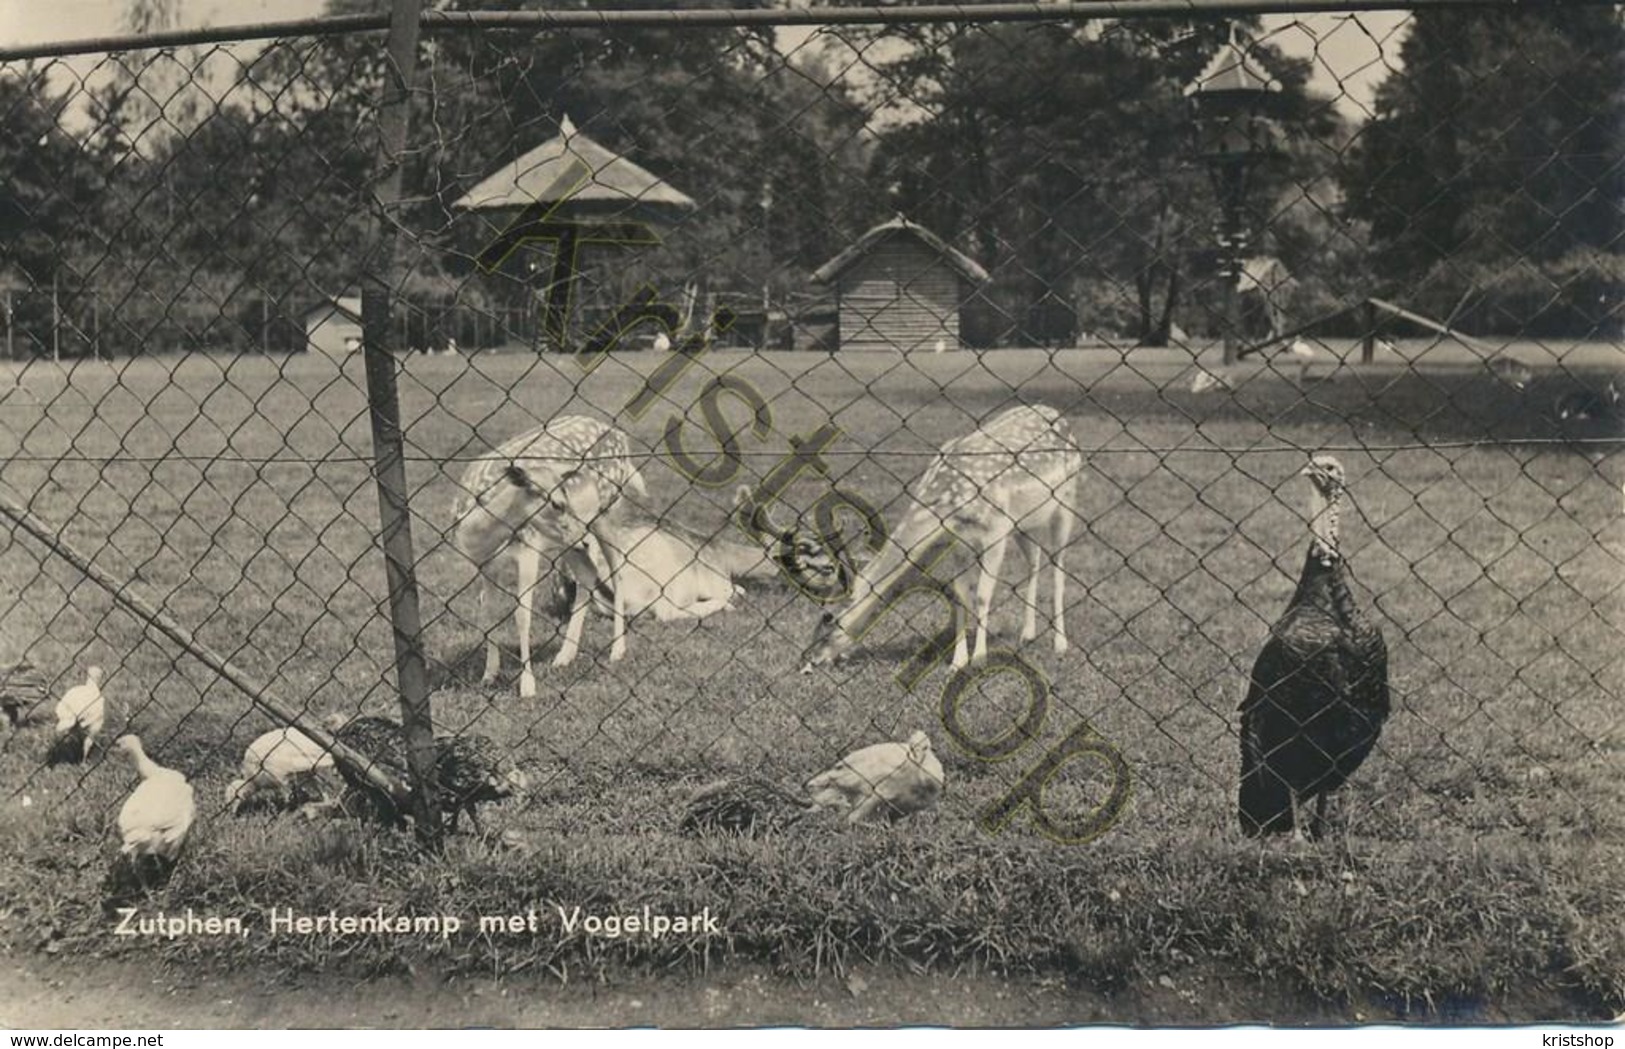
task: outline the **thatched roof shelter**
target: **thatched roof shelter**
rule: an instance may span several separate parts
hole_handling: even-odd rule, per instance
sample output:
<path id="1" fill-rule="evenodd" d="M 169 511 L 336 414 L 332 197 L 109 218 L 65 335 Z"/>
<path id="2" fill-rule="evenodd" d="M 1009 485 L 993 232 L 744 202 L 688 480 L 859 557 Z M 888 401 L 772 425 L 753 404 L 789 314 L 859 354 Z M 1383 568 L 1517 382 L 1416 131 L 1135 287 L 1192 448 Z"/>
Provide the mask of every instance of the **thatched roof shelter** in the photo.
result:
<path id="1" fill-rule="evenodd" d="M 541 303 L 545 332 L 556 345 L 570 343 L 570 314 L 578 278 L 578 248 L 582 243 L 642 247 L 661 243 L 650 224 L 698 207 L 693 199 L 638 164 L 580 133 L 566 115 L 561 119 L 558 134 L 496 168 L 453 203 L 452 209 L 481 217 L 487 225 L 476 261 L 488 272 L 504 267 L 510 275 L 523 281 Z M 551 243 L 554 260 L 550 274 L 533 260 L 521 265 L 507 263 L 518 247 L 536 241 Z M 589 299 L 613 298 L 608 290 L 591 291 L 593 281 L 587 281 Z M 596 308 L 610 308 L 611 303 L 593 302 Z"/>
<path id="2" fill-rule="evenodd" d="M 497 211 L 555 205 L 566 201 L 573 209 L 607 215 L 649 205 L 689 210 L 697 206 L 691 198 L 623 155 L 607 148 L 577 130 L 567 115 L 560 120 L 559 134 L 505 163 L 475 185 L 451 206 L 458 211 Z"/>

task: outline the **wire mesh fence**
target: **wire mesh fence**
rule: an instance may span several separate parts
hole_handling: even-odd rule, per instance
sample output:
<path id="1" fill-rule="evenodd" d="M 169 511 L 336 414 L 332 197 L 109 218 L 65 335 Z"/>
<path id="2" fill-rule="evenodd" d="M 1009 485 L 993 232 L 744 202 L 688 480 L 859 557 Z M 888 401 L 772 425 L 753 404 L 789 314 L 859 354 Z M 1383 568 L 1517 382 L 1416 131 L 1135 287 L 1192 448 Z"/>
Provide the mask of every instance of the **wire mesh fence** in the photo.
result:
<path id="1" fill-rule="evenodd" d="M 394 823 L 529 855 L 565 838 L 591 839 L 619 863 L 692 873 L 728 833 L 768 842 L 745 863 L 773 883 L 775 855 L 824 870 L 814 848 L 835 836 L 866 857 L 967 850 L 1040 871 L 1062 850 L 1215 849 L 1247 832 L 1312 830 L 1355 852 L 1502 836 L 1509 842 L 1621 841 L 1620 253 L 1622 19 L 1613 5 L 1217 17 L 1208 9 L 1069 13 L 1017 6 L 959 13 L 745 11 L 431 13 L 390 52 L 380 32 L 180 40 L 162 49 L 11 55 L 0 71 L 0 282 L 5 322 L 0 389 L 0 691 L 12 729 L 0 746 L 7 823 L 48 816 L 90 855 L 130 792 L 126 769 L 101 760 L 126 733 L 195 789 L 194 868 L 229 870 L 271 816 L 275 849 L 319 833 L 281 808 Z M 930 894 L 938 917 L 974 907 Z M 1337 795 L 1329 820 L 1303 808 Z"/>

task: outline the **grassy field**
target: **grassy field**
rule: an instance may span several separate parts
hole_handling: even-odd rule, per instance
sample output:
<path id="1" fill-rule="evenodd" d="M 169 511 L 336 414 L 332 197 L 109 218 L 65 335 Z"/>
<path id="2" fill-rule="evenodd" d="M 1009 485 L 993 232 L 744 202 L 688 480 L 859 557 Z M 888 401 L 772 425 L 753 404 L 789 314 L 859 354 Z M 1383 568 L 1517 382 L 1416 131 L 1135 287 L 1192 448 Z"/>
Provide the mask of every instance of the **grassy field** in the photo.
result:
<path id="1" fill-rule="evenodd" d="M 507 741 L 538 789 L 488 816 L 518 847 L 461 835 L 440 858 L 420 858 L 406 837 L 347 824 L 222 815 L 217 801 L 246 743 L 271 725 L 229 686 L 159 640 L 30 538 L 0 547 L 0 661 L 27 655 L 64 688 L 92 661 L 107 667 L 114 722 L 197 782 L 207 815 L 176 878 L 148 907 L 249 917 L 245 939 L 115 940 L 99 904 L 113 814 L 135 777 L 121 760 L 43 770 L 40 729 L 0 739 L 0 937 L 10 949 L 381 973 L 423 963 L 448 971 L 593 975 L 634 968 L 687 971 L 740 959 L 803 975 L 862 965 L 1056 972 L 1107 990 L 1206 967 L 1313 995 L 1417 1002 L 1557 1000 L 1578 1017 L 1625 1001 L 1625 724 L 1621 712 L 1622 456 L 1607 423 L 1558 424 L 1552 398 L 1619 366 L 1617 350 L 1587 346 L 1573 369 L 1544 368 L 1519 392 L 1472 364 L 1380 362 L 1301 389 L 1265 368 L 1230 392 L 1188 393 L 1189 363 L 1172 354 L 1002 352 L 925 357 L 719 354 L 702 360 L 639 419 L 623 411 L 660 359 L 616 356 L 585 377 L 573 362 L 517 354 L 411 358 L 400 376 L 422 596 L 439 726 Z M 704 531 L 721 527 L 733 488 L 695 489 L 656 450 L 669 419 L 692 419 L 701 386 L 720 371 L 750 381 L 772 404 L 770 436 L 742 438 L 742 484 L 759 480 L 800 436 L 836 421 L 829 477 L 802 477 L 788 502 L 806 508 L 833 482 L 890 509 L 939 444 L 1012 402 L 1046 402 L 1066 412 L 1089 456 L 1068 593 L 1071 652 L 1026 651 L 1055 686 L 1043 747 L 1086 718 L 1130 762 L 1133 800 L 1111 831 L 1084 846 L 1051 844 L 1019 819 L 996 837 L 976 829 L 975 813 L 1023 776 L 1042 748 L 990 766 L 952 748 L 940 722 L 941 668 L 907 691 L 893 673 L 926 632 L 927 604 L 905 606 L 878 628 L 868 652 L 836 672 L 796 673 L 820 607 L 780 585 L 754 586 L 733 612 L 699 624 L 635 623 L 627 660 L 607 665 L 607 624 L 589 622 L 585 658 L 563 672 L 544 667 L 537 699 L 477 687 L 481 624 L 469 567 L 443 539 L 465 458 L 562 411 L 611 416 L 647 450 L 652 506 Z M 0 490 L 298 707 L 392 713 L 391 658 L 361 361 L 224 358 L 107 363 L 0 375 Z M 1307 541 L 1298 468 L 1320 449 L 1344 460 L 1355 506 L 1343 529 L 1353 571 L 1389 642 L 1396 708 L 1377 751 L 1344 793 L 1335 839 L 1307 849 L 1244 842 L 1235 830 L 1236 706 L 1257 647 L 1290 595 Z M 756 772 L 791 787 L 852 748 L 927 729 L 949 775 L 942 806 L 890 830 L 815 822 L 761 840 L 695 840 L 676 831 L 687 792 L 719 774 Z M 556 931 L 432 939 L 265 936 L 263 911 L 501 913 L 643 906 L 679 912 L 707 906 L 724 917 L 719 938 L 610 941 Z M 1057 813 L 1087 812 L 1104 794 L 1095 766 L 1080 762 L 1052 783 L 1045 800 Z M 965 720 L 992 736 L 1019 711 L 1007 680 L 982 687 Z M 1005 590 L 995 605 L 1001 644 L 1014 644 L 1017 604 Z"/>

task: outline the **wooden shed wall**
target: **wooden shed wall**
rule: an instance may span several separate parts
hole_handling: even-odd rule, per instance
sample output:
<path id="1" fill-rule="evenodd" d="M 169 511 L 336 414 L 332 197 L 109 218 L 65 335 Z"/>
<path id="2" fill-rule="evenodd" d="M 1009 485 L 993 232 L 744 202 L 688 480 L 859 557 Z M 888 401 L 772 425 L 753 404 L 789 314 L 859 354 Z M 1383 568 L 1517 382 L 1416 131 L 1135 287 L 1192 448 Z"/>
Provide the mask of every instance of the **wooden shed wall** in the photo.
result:
<path id="1" fill-rule="evenodd" d="M 306 348 L 308 352 L 317 352 L 332 355 L 343 355 L 353 352 L 359 347 L 362 334 L 361 325 L 339 309 L 329 304 L 312 310 L 305 315 Z"/>
<path id="2" fill-rule="evenodd" d="M 932 351 L 940 338 L 949 350 L 959 348 L 959 317 L 963 281 L 957 271 L 935 251 L 914 238 L 894 236 L 878 244 L 837 278 L 841 350 Z"/>

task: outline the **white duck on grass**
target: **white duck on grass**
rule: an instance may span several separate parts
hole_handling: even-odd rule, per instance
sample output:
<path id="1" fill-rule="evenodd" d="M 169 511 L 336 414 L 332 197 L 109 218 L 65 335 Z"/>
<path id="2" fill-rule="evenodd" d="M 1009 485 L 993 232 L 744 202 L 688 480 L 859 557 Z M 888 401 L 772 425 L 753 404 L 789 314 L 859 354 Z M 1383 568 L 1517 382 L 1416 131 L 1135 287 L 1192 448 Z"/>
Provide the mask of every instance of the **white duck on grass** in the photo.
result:
<path id="1" fill-rule="evenodd" d="M 296 728 L 284 728 L 266 732 L 254 740 L 245 750 L 240 769 L 240 777 L 231 781 L 224 790 L 227 810 L 238 812 L 250 801 L 268 791 L 276 793 L 281 807 L 288 808 L 323 771 L 334 769 L 334 759 L 319 745 Z M 317 796 L 325 793 L 318 787 L 313 791 Z M 320 797 L 309 797 L 308 801 L 319 801 Z"/>
<path id="2" fill-rule="evenodd" d="M 1299 385 L 1305 384 L 1308 380 L 1311 366 L 1317 355 L 1316 350 L 1301 338 L 1296 338 L 1287 347 L 1285 355 L 1299 363 L 1299 369 L 1296 380 Z"/>
<path id="3" fill-rule="evenodd" d="M 144 887 L 148 882 L 144 868 L 153 867 L 161 878 L 172 869 L 194 825 L 196 806 L 193 788 L 182 773 L 159 765 L 146 754 L 138 735 L 123 735 L 114 745 L 130 757 L 142 779 L 120 809 L 117 824 L 121 839 L 120 858 L 129 864 Z"/>
<path id="4" fill-rule="evenodd" d="M 805 789 L 814 806 L 845 811 L 849 822 L 860 823 L 878 815 L 891 819 L 897 819 L 929 807 L 936 802 L 945 785 L 944 771 L 933 751 L 930 739 L 924 731 L 915 730 L 905 743 L 887 742 L 862 748 L 844 758 L 832 768 L 806 782 Z"/>
<path id="5" fill-rule="evenodd" d="M 92 666 L 87 669 L 86 683 L 70 688 L 59 700 L 55 708 L 56 720 L 51 747 L 46 760 L 51 764 L 84 762 L 105 724 L 105 701 L 100 687 L 104 676 L 101 667 Z"/>

